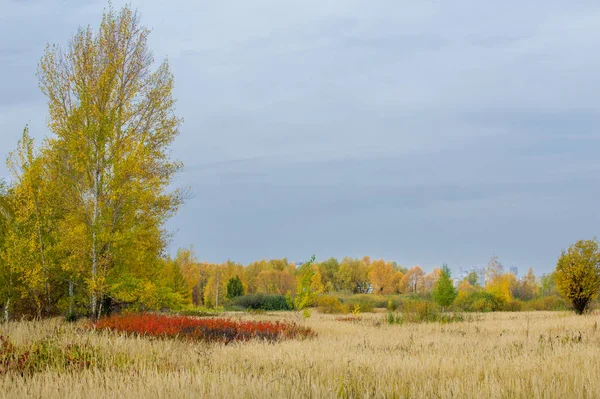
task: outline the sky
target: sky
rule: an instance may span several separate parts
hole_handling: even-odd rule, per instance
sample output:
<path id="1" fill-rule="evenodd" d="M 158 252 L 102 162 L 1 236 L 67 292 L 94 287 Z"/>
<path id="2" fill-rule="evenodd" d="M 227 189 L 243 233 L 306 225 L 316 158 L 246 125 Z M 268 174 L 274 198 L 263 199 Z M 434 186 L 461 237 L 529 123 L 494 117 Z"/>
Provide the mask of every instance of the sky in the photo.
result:
<path id="1" fill-rule="evenodd" d="M 192 195 L 167 227 L 174 234 L 169 250 L 192 246 L 200 260 L 249 262 L 257 259 L 286 257 L 291 261 L 304 261 L 314 253 L 318 259 L 369 256 L 427 269 L 445 262 L 453 269 L 485 265 L 494 253 L 506 267 L 517 266 L 523 275 L 530 266 L 539 274 L 552 271 L 562 250 L 577 240 L 597 236 L 600 223 L 597 200 L 600 194 L 600 72 L 600 1 L 535 1 L 418 0 L 366 1 L 340 0 L 169 1 L 138 0 L 130 3 L 141 13 L 142 23 L 152 29 L 149 44 L 159 62 L 167 56 L 174 76 L 178 115 L 185 120 L 171 153 L 186 166 L 173 185 L 190 188 Z M 46 101 L 38 87 L 35 71 L 47 43 L 66 45 L 79 26 L 98 26 L 106 2 L 91 0 L 0 0 L 0 159 L 13 149 L 26 123 L 36 140 L 48 135 Z M 8 170 L 0 162 L 0 177 L 8 178 Z"/>

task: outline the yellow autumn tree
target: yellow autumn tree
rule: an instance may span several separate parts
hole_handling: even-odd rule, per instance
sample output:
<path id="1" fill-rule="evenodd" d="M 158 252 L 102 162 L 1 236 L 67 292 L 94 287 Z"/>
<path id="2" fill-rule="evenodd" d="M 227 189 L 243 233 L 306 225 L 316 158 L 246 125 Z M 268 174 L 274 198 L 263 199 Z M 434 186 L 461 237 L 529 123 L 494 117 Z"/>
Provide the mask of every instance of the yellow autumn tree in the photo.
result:
<path id="1" fill-rule="evenodd" d="M 16 150 L 9 155 L 7 165 L 12 174 L 13 180 L 13 191 L 9 201 L 12 211 L 12 223 L 6 234 L 6 247 L 4 259 L 10 271 L 15 277 L 11 282 L 20 292 L 20 298 L 32 302 L 35 307 L 37 316 L 49 315 L 53 304 L 51 297 L 51 279 L 59 283 L 61 271 L 53 260 L 51 254 L 52 248 L 56 240 L 56 233 L 53 223 L 56 217 L 52 202 L 51 182 L 48 178 L 44 169 L 43 159 L 40 155 L 35 153 L 34 143 L 26 127 Z"/>
<path id="2" fill-rule="evenodd" d="M 514 275 L 510 273 L 506 274 L 498 274 L 489 281 L 486 284 L 485 290 L 491 294 L 499 298 L 505 302 L 509 302 L 513 299 L 512 292 L 513 288 L 516 283 L 516 279 Z"/>
<path id="3" fill-rule="evenodd" d="M 587 308 L 590 302 L 597 297 L 600 289 L 600 251 L 597 239 L 591 240 L 581 240 L 570 246 L 567 251 L 563 252 L 558 260 L 555 272 L 555 278 L 556 286 L 561 295 L 571 302 L 577 314 L 582 314 Z"/>
<path id="4" fill-rule="evenodd" d="M 393 293 L 394 293 L 398 294 L 402 292 L 401 289 L 401 282 L 404 275 L 402 271 L 396 270 L 395 269 L 392 281 L 393 287 Z"/>
<path id="5" fill-rule="evenodd" d="M 54 136 L 49 139 L 54 182 L 60 186 L 55 199 L 64 213 L 59 227 L 64 268 L 84 279 L 90 299 L 90 315 L 97 316 L 100 312 L 100 301 L 121 276 L 128 275 L 147 281 L 166 243 L 163 225 L 176 210 L 182 199 L 180 191 L 169 191 L 169 184 L 182 165 L 169 159 L 169 147 L 177 135 L 181 121 L 174 113 L 173 78 L 166 59 L 153 71 L 154 58 L 147 45 L 149 30 L 140 24 L 139 15 L 127 6 L 118 12 L 110 6 L 104 14 L 98 30 L 94 31 L 91 27 L 80 28 L 67 47 L 48 46 L 40 63 L 38 74 L 41 88 L 48 100 L 50 129 Z"/>
<path id="6" fill-rule="evenodd" d="M 368 267 L 364 260 L 368 260 L 370 264 L 370 259 L 354 259 L 349 257 L 345 257 L 340 264 L 339 270 L 336 275 L 336 279 L 341 289 L 355 293 L 366 293 L 368 290 L 369 282 L 368 273 Z"/>
<path id="7" fill-rule="evenodd" d="M 324 284 L 322 282 L 322 276 L 320 270 L 317 265 L 312 265 L 313 267 L 314 272 L 311 278 L 310 284 L 310 288 L 312 292 L 316 294 L 320 294 L 324 292 L 325 290 Z"/>

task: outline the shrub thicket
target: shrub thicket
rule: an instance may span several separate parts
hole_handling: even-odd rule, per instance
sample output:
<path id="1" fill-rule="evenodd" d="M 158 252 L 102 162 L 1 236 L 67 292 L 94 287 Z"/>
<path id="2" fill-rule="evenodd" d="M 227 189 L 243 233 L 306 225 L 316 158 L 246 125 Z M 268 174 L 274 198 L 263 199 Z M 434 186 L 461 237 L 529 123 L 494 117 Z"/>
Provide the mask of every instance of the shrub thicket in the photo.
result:
<path id="1" fill-rule="evenodd" d="M 338 298 L 331 296 L 326 295 L 322 295 L 316 298 L 317 306 L 318 310 L 322 313 L 331 314 L 346 314 L 350 312 L 350 310 L 347 304 L 343 304 Z"/>
<path id="2" fill-rule="evenodd" d="M 260 294 L 254 294 L 250 295 L 246 295 L 236 297 L 231 300 L 231 305 L 234 306 L 245 309 L 272 311 L 278 311 L 293 310 L 289 302 L 286 297 L 282 295 Z"/>
<path id="3" fill-rule="evenodd" d="M 502 298 L 485 291 L 474 291 L 469 293 L 460 292 L 458 296 L 454 302 L 454 306 L 464 311 L 473 312 L 479 312 L 500 311 L 505 310 L 506 301 Z"/>
<path id="4" fill-rule="evenodd" d="M 387 305 L 387 299 L 383 299 L 377 300 L 371 297 L 367 293 L 362 295 L 354 295 L 349 297 L 341 298 L 340 301 L 350 309 L 353 309 L 357 304 L 359 307 L 361 312 L 372 312 L 376 308 L 385 308 Z"/>

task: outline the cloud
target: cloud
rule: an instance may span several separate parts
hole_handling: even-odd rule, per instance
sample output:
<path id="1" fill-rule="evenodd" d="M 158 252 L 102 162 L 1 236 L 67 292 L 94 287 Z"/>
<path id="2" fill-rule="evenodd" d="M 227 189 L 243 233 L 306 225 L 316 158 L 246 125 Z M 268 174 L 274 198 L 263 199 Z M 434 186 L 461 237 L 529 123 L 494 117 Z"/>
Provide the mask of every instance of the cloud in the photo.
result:
<path id="1" fill-rule="evenodd" d="M 520 2 L 513 0 L 492 4 L 466 0 L 455 2 L 391 1 L 309 1 L 294 3 L 270 0 L 206 2 L 176 0 L 168 4 L 136 0 L 144 23 L 153 29 L 149 43 L 159 61 L 168 56 L 176 81 L 177 113 L 186 119 L 172 153 L 187 165 L 177 184 L 193 186 L 195 195 L 168 226 L 178 232 L 171 247 L 194 244 L 201 258 L 218 261 L 229 258 L 243 261 L 272 256 L 303 258 L 314 252 L 321 257 L 368 254 L 387 257 L 405 264 L 435 265 L 447 260 L 453 267 L 485 263 L 494 250 L 508 263 L 549 271 L 561 249 L 576 239 L 594 236 L 597 223 L 593 198 L 597 198 L 600 140 L 596 99 L 600 86 L 600 58 L 594 50 L 600 30 L 600 5 L 590 0 L 567 4 L 559 0 Z M 9 39 L 0 43 L 0 157 L 14 147 L 25 122 L 37 138 L 45 136 L 45 101 L 38 89 L 34 73 L 46 42 L 65 44 L 79 25 L 98 25 L 104 2 L 53 1 L 2 2 L 0 35 Z"/>

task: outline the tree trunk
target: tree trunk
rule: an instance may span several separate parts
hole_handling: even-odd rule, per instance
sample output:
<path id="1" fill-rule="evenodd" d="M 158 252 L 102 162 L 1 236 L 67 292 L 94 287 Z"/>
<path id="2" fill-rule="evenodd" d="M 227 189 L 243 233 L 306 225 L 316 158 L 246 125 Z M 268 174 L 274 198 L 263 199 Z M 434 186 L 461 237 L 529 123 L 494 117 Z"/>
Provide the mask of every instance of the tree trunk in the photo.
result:
<path id="1" fill-rule="evenodd" d="M 98 159 L 96 159 L 96 168 L 94 171 L 93 198 L 93 211 L 91 227 L 92 233 L 92 261 L 91 278 L 93 287 L 92 292 L 92 316 L 96 317 L 97 304 L 98 300 L 97 291 L 97 274 L 98 264 L 97 241 L 97 235 L 96 228 L 99 210 L 98 208 L 99 198 L 99 174 Z M 96 150 L 96 155 L 98 158 L 98 153 Z"/>
<path id="2" fill-rule="evenodd" d="M 219 278 L 220 276 L 218 271 L 217 270 L 216 281 L 216 293 L 215 308 L 218 308 L 219 288 Z"/>
<path id="3" fill-rule="evenodd" d="M 71 280 L 69 280 L 69 317 L 72 317 L 73 313 L 73 281 Z"/>
<path id="4" fill-rule="evenodd" d="M 6 302 L 4 309 L 4 321 L 7 322 L 9 321 L 9 310 L 11 299 L 10 297 L 9 297 Z"/>
<path id="5" fill-rule="evenodd" d="M 49 314 L 50 310 L 50 299 L 48 278 L 48 274 L 45 259 L 45 251 L 42 236 L 40 224 L 40 218 L 38 208 L 36 203 L 37 230 L 38 239 L 40 247 L 40 252 L 43 274 L 44 272 L 44 278 L 45 290 L 46 302 L 45 306 L 46 310 L 46 314 Z"/>

